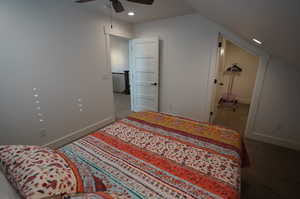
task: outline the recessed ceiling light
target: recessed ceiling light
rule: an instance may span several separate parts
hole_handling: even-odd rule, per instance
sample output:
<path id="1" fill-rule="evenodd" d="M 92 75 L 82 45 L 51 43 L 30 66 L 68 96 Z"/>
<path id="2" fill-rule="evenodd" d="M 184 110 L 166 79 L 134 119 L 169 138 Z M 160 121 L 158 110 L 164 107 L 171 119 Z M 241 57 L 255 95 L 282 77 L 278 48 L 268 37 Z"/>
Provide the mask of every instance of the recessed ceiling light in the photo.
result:
<path id="1" fill-rule="evenodd" d="M 134 16 L 136 14 L 133 12 L 128 12 L 129 17 L 130 16 Z"/>
<path id="2" fill-rule="evenodd" d="M 254 38 L 252 40 L 256 43 L 260 45 L 262 44 L 262 42 Z"/>

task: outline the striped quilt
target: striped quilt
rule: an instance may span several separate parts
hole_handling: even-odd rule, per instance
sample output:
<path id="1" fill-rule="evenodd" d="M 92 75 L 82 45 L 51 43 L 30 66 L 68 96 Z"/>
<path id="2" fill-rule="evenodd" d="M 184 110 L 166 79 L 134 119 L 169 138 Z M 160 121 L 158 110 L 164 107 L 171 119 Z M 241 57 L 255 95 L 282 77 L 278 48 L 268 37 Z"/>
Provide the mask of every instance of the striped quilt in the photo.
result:
<path id="1" fill-rule="evenodd" d="M 143 112 L 139 113 L 135 113 L 127 118 L 116 122 L 106 127 L 95 133 L 74 142 L 59 150 L 68 156 L 75 156 L 80 159 L 81 163 L 90 167 L 94 175 L 103 180 L 109 192 L 121 198 L 162 198 L 179 199 L 183 198 L 212 199 L 236 199 L 240 198 L 240 192 L 241 160 L 240 156 L 242 148 L 240 134 L 232 130 L 194 121 L 187 119 L 159 113 L 151 112 Z"/>

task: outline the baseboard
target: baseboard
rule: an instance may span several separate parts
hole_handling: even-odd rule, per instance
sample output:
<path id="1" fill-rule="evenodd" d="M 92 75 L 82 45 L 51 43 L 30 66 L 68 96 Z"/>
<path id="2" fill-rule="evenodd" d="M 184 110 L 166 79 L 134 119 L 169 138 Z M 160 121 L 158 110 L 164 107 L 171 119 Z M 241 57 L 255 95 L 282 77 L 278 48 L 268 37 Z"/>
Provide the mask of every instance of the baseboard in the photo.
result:
<path id="1" fill-rule="evenodd" d="M 93 124 L 81 129 L 70 133 L 65 136 L 52 141 L 42 146 L 45 146 L 43 147 L 59 148 L 78 139 L 87 135 L 98 130 L 98 129 L 102 128 L 107 125 L 112 123 L 114 121 L 113 117 L 110 117 Z"/>
<path id="2" fill-rule="evenodd" d="M 276 145 L 287 148 L 296 150 L 300 150 L 300 143 L 294 142 L 293 141 L 280 138 L 263 134 L 258 132 L 252 132 L 254 133 L 249 133 L 247 136 L 246 134 L 246 138 L 267 143 Z"/>

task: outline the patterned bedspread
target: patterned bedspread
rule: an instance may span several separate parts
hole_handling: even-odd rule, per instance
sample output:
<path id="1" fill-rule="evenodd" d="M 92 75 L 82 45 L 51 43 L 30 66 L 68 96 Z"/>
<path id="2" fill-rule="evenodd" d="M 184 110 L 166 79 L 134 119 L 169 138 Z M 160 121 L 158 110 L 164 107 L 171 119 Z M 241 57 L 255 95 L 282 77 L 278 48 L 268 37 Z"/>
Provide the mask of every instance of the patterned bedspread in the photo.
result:
<path id="1" fill-rule="evenodd" d="M 183 198 L 216 199 L 224 198 L 229 199 L 235 199 L 240 198 L 241 152 L 241 139 L 239 133 L 232 130 L 169 115 L 152 112 L 136 113 L 127 118 L 106 127 L 95 133 L 85 137 L 62 148 L 60 150 L 68 156 L 75 156 L 79 158 L 82 164 L 88 165 L 96 177 L 103 180 L 109 192 L 129 198 Z"/>

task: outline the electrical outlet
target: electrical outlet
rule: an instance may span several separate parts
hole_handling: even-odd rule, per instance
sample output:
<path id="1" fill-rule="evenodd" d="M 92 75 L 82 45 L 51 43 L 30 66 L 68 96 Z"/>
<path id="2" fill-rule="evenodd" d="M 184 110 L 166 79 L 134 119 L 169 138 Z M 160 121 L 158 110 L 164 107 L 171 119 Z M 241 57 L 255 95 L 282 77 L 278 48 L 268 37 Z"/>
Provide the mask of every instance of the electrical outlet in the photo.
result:
<path id="1" fill-rule="evenodd" d="M 41 128 L 39 134 L 40 132 L 40 137 L 46 137 L 47 136 L 47 132 L 45 128 Z"/>

